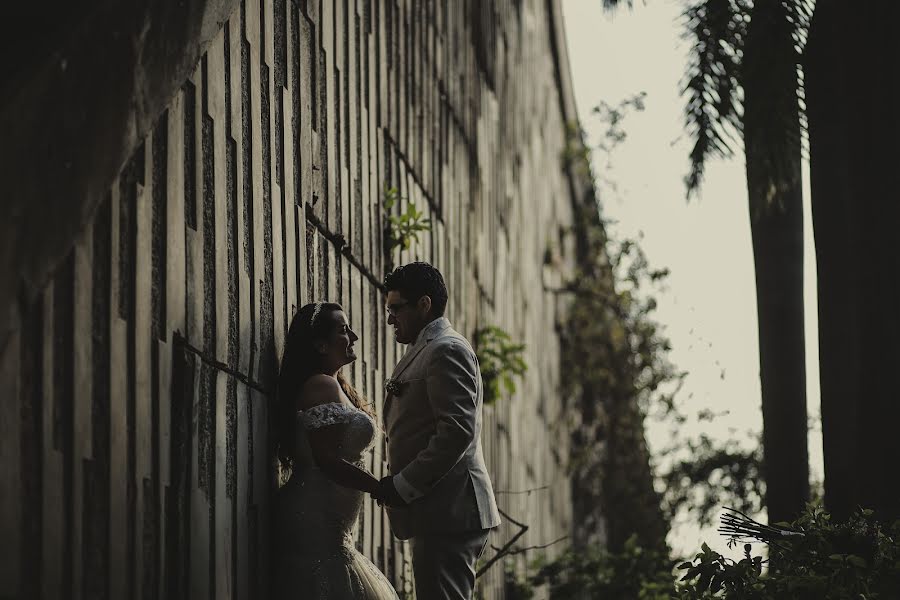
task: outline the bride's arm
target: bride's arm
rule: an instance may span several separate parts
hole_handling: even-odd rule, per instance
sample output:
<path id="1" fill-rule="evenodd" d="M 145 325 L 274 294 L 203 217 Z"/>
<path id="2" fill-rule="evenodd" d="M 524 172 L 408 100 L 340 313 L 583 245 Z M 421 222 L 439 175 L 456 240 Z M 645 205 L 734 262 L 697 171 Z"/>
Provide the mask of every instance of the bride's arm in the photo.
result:
<path id="1" fill-rule="evenodd" d="M 334 451 L 337 446 L 337 429 L 343 425 L 332 425 L 308 431 L 307 435 L 315 462 L 318 467 L 329 479 L 342 486 L 374 494 L 378 487 L 379 481 L 365 470 L 337 456 Z"/>
<path id="2" fill-rule="evenodd" d="M 365 470 L 339 457 L 341 428 L 345 426 L 340 423 L 330 424 L 326 421 L 318 426 L 307 429 L 306 435 L 317 467 L 330 479 L 339 485 L 372 494 L 377 490 L 379 481 Z M 302 397 L 307 399 L 303 410 L 316 410 L 317 405 L 340 404 L 342 392 L 336 379 L 325 375 L 317 375 L 310 378 L 304 385 Z"/>

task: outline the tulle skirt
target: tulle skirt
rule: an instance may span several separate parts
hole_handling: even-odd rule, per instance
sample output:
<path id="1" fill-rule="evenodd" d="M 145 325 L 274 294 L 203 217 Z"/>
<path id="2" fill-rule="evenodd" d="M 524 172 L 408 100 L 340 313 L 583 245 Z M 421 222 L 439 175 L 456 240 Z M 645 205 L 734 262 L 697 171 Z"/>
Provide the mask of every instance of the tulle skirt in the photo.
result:
<path id="1" fill-rule="evenodd" d="M 367 558 L 356 550 L 351 530 L 358 517 L 362 502 L 362 493 L 333 484 L 315 469 L 298 469 L 292 478 L 277 494 L 276 506 L 274 570 L 275 598 L 279 600 L 397 600 L 398 596 L 384 574 Z"/>
<path id="2" fill-rule="evenodd" d="M 397 600 L 398 596 L 387 579 L 375 566 L 371 561 L 352 547 L 342 546 L 326 554 L 308 555 L 291 555 L 279 557 L 279 566 L 275 583 L 276 593 L 275 597 L 279 600 Z"/>

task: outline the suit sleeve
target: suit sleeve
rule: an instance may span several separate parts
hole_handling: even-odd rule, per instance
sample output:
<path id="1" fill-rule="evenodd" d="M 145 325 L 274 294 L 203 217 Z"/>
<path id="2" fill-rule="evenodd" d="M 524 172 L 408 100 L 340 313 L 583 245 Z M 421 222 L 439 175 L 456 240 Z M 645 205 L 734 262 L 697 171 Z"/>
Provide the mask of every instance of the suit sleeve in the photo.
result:
<path id="1" fill-rule="evenodd" d="M 475 438 L 476 430 L 478 391 L 478 373 L 476 359 L 471 349 L 460 340 L 452 339 L 445 346 L 435 350 L 426 372 L 427 396 L 436 420 L 436 429 L 425 449 L 407 466 L 400 473 L 402 481 L 424 496 L 457 464 Z"/>

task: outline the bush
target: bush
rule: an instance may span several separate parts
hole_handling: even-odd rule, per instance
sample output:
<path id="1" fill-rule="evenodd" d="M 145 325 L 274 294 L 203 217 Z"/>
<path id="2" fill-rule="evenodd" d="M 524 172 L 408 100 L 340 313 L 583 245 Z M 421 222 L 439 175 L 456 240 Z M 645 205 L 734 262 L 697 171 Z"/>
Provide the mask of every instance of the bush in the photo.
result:
<path id="1" fill-rule="evenodd" d="M 524 581 L 507 580 L 507 588 L 515 591 L 514 598 L 532 598 L 536 586 L 545 586 L 551 600 L 608 598 L 619 600 L 845 600 L 897 600 L 900 596 L 900 521 L 888 528 L 878 521 L 871 510 L 859 510 L 847 522 L 837 523 L 819 506 L 810 505 L 796 522 L 769 527 L 742 516 L 724 517 L 722 530 L 730 532 L 729 547 L 751 538 L 768 544 L 769 560 L 752 553 L 753 545 L 744 544 L 744 557 L 736 561 L 713 550 L 705 544 L 693 559 L 674 566 L 665 549 L 653 550 L 639 547 L 636 535 L 627 541 L 621 553 L 612 553 L 597 547 L 568 551 L 553 561 L 535 563 L 536 573 Z"/>
<path id="2" fill-rule="evenodd" d="M 549 598 L 553 600 L 575 598 L 593 598 L 660 600 L 667 600 L 675 589 L 672 571 L 674 563 L 669 559 L 667 549 L 651 550 L 640 547 L 637 542 L 637 536 L 632 536 L 625 543 L 621 553 L 614 553 L 595 547 L 579 550 L 570 549 L 552 562 L 536 565 L 538 570 L 528 581 L 533 586 L 548 586 Z"/>
<path id="3" fill-rule="evenodd" d="M 900 598 L 900 546 L 897 542 L 900 526 L 899 521 L 888 531 L 876 520 L 871 510 L 859 510 L 845 523 L 834 523 L 830 515 L 819 506 L 810 506 L 797 521 L 774 528 L 757 524 L 747 519 L 742 530 L 750 537 L 769 542 L 770 569 L 764 570 L 765 560 L 760 556 L 752 556 L 750 543 L 744 545 L 744 558 L 738 561 L 729 559 L 705 546 L 693 559 L 678 566 L 686 572 L 681 580 L 676 598 L 680 600 L 711 598 L 759 600 L 791 599 L 804 600 L 830 600 L 847 599 L 884 600 Z M 728 543 L 733 544 L 748 536 L 733 535 Z"/>

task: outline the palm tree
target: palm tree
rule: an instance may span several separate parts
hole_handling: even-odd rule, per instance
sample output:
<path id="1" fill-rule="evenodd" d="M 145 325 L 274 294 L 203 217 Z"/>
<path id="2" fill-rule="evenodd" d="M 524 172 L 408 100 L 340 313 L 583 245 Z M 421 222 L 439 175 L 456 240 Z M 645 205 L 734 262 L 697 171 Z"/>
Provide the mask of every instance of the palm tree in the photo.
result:
<path id="1" fill-rule="evenodd" d="M 874 509 L 888 520 L 900 517 L 900 479 L 896 475 L 900 452 L 896 430 L 900 417 L 893 376 L 900 361 L 900 316 L 896 310 L 900 303 L 900 256 L 896 248 L 896 229 L 900 219 L 900 204 L 897 200 L 897 141 L 900 137 L 900 81 L 896 65 L 898 50 L 892 31 L 900 19 L 900 6 L 893 0 L 876 0 L 847 10 L 846 3 L 819 0 L 811 26 L 805 66 L 807 77 L 812 203 L 817 252 L 822 414 L 825 467 L 825 502 L 830 511 L 839 518 L 848 516 L 858 505 Z"/>
<path id="2" fill-rule="evenodd" d="M 800 121 L 797 28 L 798 5 L 769 0 L 755 3 L 749 11 L 749 19 L 739 75 L 744 94 L 742 119 L 751 230 L 756 280 L 763 423 L 763 472 L 766 483 L 766 506 L 770 522 L 793 520 L 800 515 L 809 497 L 803 286 L 803 234 Z M 748 14 L 740 10 L 739 18 Z"/>
<path id="3" fill-rule="evenodd" d="M 686 123 L 694 141 L 690 172 L 685 180 L 690 197 L 702 184 L 705 164 L 710 157 L 733 157 L 733 145 L 743 140 L 756 279 L 763 420 L 763 471 L 767 485 L 766 504 L 770 521 L 791 520 L 800 514 L 809 496 L 803 290 L 803 232 L 800 166 L 802 121 L 799 62 L 812 5 L 806 0 L 698 0 L 685 9 L 686 36 L 693 46 L 683 93 L 687 96 Z M 612 9 L 620 2 L 604 0 L 604 5 Z"/>
<path id="4" fill-rule="evenodd" d="M 799 138 L 807 123 L 799 99 L 805 99 L 808 116 L 813 224 L 816 240 L 823 438 L 825 455 L 825 504 L 836 517 L 846 517 L 858 506 L 871 507 L 886 519 L 900 518 L 900 478 L 893 475 L 900 460 L 900 438 L 895 431 L 900 415 L 892 374 L 900 362 L 900 257 L 894 241 L 900 216 L 897 188 L 896 144 L 900 136 L 900 79 L 895 68 L 899 52 L 892 32 L 900 20 L 900 4 L 894 0 L 872 0 L 858 6 L 826 0 L 810 0 L 697 0 L 685 12 L 694 57 L 686 79 L 687 121 L 695 140 L 687 184 L 690 192 L 699 188 L 707 158 L 731 156 L 735 134 L 742 135 L 745 149 L 753 244 L 756 265 L 764 423 L 764 447 L 770 521 L 795 514 L 807 494 L 805 410 L 801 383 L 804 377 L 800 250 L 802 236 L 798 186 Z M 631 0 L 603 0 L 604 6 L 631 5 Z M 804 77 L 798 78 L 801 51 Z"/>

